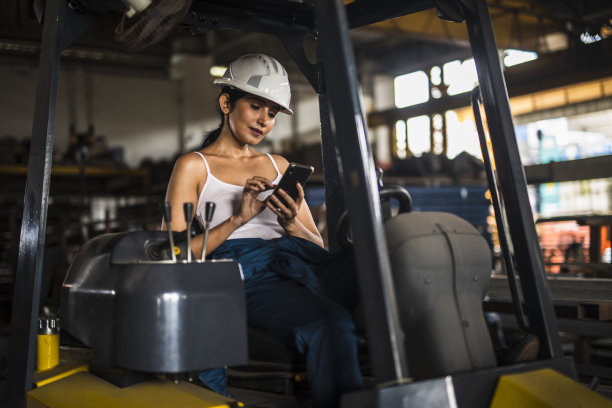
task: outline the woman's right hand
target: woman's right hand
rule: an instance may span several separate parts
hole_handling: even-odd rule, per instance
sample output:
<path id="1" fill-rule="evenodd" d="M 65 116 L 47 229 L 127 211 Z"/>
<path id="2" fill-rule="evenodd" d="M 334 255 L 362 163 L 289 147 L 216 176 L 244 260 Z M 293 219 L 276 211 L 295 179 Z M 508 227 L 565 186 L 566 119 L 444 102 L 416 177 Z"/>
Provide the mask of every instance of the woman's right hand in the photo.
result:
<path id="1" fill-rule="evenodd" d="M 237 217 L 241 225 L 245 224 L 260 213 L 266 208 L 266 202 L 258 199 L 259 194 L 267 190 L 274 188 L 274 185 L 266 178 L 258 176 L 255 176 L 247 180 L 244 187 L 243 192 L 240 211 Z"/>

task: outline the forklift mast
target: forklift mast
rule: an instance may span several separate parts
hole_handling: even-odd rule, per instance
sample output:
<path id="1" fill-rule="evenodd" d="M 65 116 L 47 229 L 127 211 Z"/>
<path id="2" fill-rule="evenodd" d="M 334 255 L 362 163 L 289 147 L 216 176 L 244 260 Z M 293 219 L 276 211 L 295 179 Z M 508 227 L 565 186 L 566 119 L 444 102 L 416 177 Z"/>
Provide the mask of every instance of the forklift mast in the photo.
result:
<path id="1" fill-rule="evenodd" d="M 408 0 L 401 2 L 390 0 L 357 0 L 345 5 L 342 0 L 314 0 L 307 2 L 276 0 L 247 1 L 237 0 L 194 0 L 191 9 L 177 30 L 197 34 L 220 28 L 239 28 L 278 36 L 319 96 L 324 176 L 330 245 L 335 248 L 335 227 L 341 213 L 348 211 L 355 249 L 356 262 L 373 370 L 376 383 L 403 383 L 411 374 L 407 364 L 384 229 L 374 162 L 366 137 L 366 126 L 359 98 L 359 84 L 349 29 L 436 7 L 440 17 L 466 24 L 475 62 L 497 170 L 499 194 L 502 198 L 529 323 L 541 344 L 540 359 L 542 364 L 561 359 L 562 353 L 556 319 L 545 277 L 543 262 L 529 203 L 526 182 L 519 154 L 510 111 L 507 92 L 486 0 Z M 121 8 L 119 2 L 99 0 L 85 2 L 62 0 L 46 0 L 29 160 L 12 313 L 10 348 L 5 406 L 25 406 L 25 394 L 31 389 L 35 356 L 36 323 L 38 318 L 57 97 L 61 52 L 99 17 L 108 11 Z M 311 64 L 302 45 L 305 34 L 316 38 L 317 63 Z M 562 368 L 571 374 L 573 368 L 564 363 Z"/>

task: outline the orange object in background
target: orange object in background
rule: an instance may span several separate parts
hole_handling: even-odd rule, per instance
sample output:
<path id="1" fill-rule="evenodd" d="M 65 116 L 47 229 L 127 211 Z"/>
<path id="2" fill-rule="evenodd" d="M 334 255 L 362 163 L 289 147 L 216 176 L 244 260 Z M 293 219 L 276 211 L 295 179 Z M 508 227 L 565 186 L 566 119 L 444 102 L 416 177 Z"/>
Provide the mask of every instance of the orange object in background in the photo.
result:
<path id="1" fill-rule="evenodd" d="M 608 263 L 612 263 L 612 255 L 611 242 L 612 238 L 610 232 L 610 227 L 601 227 L 601 243 L 600 252 L 602 255 L 602 261 Z"/>
<path id="2" fill-rule="evenodd" d="M 589 261 L 588 251 L 590 246 L 590 230 L 588 226 L 579 225 L 574 221 L 557 221 L 537 224 L 537 229 L 540 240 L 546 272 L 552 274 L 559 274 L 561 271 L 561 264 L 584 263 Z"/>

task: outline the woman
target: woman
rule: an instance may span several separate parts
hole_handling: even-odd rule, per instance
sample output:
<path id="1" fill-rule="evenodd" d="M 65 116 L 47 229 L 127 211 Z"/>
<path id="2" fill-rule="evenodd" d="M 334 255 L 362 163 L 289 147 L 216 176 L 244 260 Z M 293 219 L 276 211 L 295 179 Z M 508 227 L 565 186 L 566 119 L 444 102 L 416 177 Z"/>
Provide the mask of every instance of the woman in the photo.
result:
<path id="1" fill-rule="evenodd" d="M 244 275 L 249 325 L 262 328 L 305 355 L 314 404 L 321 407 L 337 406 L 341 392 L 360 389 L 363 385 L 357 360 L 357 339 L 350 313 L 356 304 L 358 291 L 351 257 L 346 253 L 332 255 L 323 249 L 323 242 L 304 198 L 304 189 L 297 183 L 299 195 L 295 201 L 286 192 L 278 190 L 285 203 L 270 192 L 288 166 L 287 160 L 280 156 L 259 153 L 250 147 L 261 142 L 274 126 L 276 115 L 280 112 L 291 115 L 289 82 L 286 72 L 277 60 L 261 54 L 248 54 L 231 63 L 223 77 L 213 81 L 222 89 L 217 101 L 222 116 L 219 128 L 207 135 L 200 150 L 185 154 L 178 158 L 169 183 L 166 200 L 172 204 L 173 227 L 178 231 L 186 229 L 181 212 L 185 202 L 196 203 L 195 218 L 203 225 L 205 202 L 210 201 L 217 203 L 205 252 L 213 258 L 230 258 L 240 261 Z M 213 370 L 200 375 L 201 380 L 217 391 L 223 392 L 224 388 Z M 193 252 L 197 254 L 202 250 L 203 238 L 200 234 L 192 239 Z"/>

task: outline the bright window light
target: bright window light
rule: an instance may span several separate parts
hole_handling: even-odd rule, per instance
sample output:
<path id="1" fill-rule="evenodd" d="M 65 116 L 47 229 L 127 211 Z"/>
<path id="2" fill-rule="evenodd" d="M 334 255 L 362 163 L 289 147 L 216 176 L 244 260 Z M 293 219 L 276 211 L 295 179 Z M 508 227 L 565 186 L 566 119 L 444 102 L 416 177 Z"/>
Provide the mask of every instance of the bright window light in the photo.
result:
<path id="1" fill-rule="evenodd" d="M 527 51 L 512 49 L 508 49 L 504 51 L 504 66 L 508 67 L 532 61 L 538 58 L 538 54 L 535 52 Z"/>
<path id="2" fill-rule="evenodd" d="M 444 79 L 445 84 L 448 85 L 447 94 L 452 96 L 462 93 L 471 91 L 478 81 L 475 63 L 473 59 L 469 59 L 462 62 L 458 60 L 452 61 L 443 65 Z"/>
<path id="3" fill-rule="evenodd" d="M 406 122 L 402 120 L 396 122 L 395 128 L 396 132 L 396 149 L 397 157 L 404 160 L 407 156 L 407 152 L 406 129 Z"/>
<path id="4" fill-rule="evenodd" d="M 427 102 L 429 99 L 429 79 L 426 73 L 422 71 L 417 71 L 415 72 L 399 76 L 394 79 L 395 104 L 397 108 L 401 108 Z"/>
<path id="5" fill-rule="evenodd" d="M 210 75 L 214 77 L 222 77 L 225 72 L 227 68 L 228 67 L 220 66 L 211 66 L 210 70 L 209 71 Z"/>
<path id="6" fill-rule="evenodd" d="M 473 118 L 465 115 L 460 118 L 454 110 L 445 112 L 447 136 L 447 157 L 453 159 L 459 154 L 464 151 L 482 160 L 482 153 Z"/>
<path id="7" fill-rule="evenodd" d="M 421 115 L 423 116 L 414 117 L 407 120 L 408 145 L 411 152 L 416 156 L 420 156 L 424 153 L 431 151 L 431 139 L 430 118 L 426 115 Z"/>

